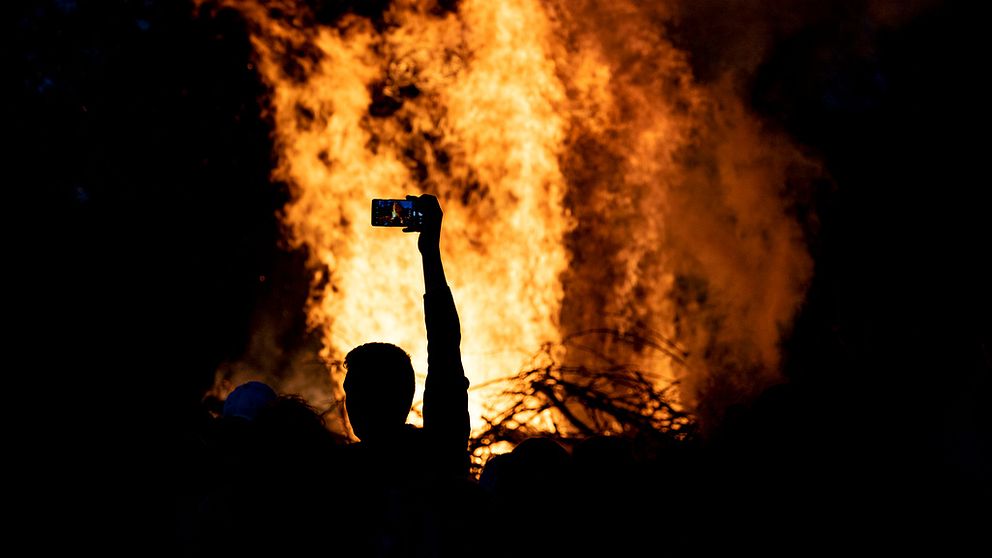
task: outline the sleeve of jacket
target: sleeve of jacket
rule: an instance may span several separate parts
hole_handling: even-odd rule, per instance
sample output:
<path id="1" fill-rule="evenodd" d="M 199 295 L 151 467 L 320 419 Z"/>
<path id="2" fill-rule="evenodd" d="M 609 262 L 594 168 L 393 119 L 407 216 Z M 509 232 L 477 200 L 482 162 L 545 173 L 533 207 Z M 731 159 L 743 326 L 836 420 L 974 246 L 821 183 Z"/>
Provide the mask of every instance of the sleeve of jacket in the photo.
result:
<path id="1" fill-rule="evenodd" d="M 446 286 L 424 296 L 425 315 L 428 344 L 428 372 L 425 388 L 423 413 L 425 434 L 430 445 L 430 454 L 434 471 L 441 476 L 463 477 L 467 475 L 469 461 L 468 450 L 469 424 L 467 391 L 469 383 L 465 376 L 460 353 L 460 323 L 450 289 Z"/>

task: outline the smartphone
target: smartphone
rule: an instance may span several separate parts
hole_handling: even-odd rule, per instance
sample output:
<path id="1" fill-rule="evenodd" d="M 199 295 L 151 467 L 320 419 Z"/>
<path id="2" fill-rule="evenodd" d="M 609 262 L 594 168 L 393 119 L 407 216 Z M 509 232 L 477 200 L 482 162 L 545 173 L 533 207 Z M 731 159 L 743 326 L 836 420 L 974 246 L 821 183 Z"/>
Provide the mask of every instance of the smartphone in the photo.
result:
<path id="1" fill-rule="evenodd" d="M 396 227 L 419 227 L 423 221 L 423 215 L 415 209 L 413 201 L 404 199 L 372 199 L 371 208 L 371 226 Z"/>

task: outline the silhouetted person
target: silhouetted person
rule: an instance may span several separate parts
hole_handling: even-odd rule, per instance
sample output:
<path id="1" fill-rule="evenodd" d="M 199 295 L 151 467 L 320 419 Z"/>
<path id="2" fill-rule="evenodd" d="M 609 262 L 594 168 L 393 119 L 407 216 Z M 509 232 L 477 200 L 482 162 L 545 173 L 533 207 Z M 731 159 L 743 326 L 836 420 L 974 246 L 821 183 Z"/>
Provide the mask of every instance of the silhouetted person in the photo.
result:
<path id="1" fill-rule="evenodd" d="M 649 497 L 650 486 L 646 482 L 635 459 L 634 444 L 631 439 L 619 436 L 595 436 L 578 443 L 572 451 L 575 481 L 570 498 L 575 535 L 574 544 L 580 549 L 590 554 L 628 556 L 637 555 L 638 548 L 645 547 L 645 539 L 653 539 L 654 545 L 661 539 L 667 552 L 673 550 L 673 541 L 667 525 L 676 517 L 666 517 L 662 520 L 652 519 L 657 510 L 656 502 L 671 505 L 674 500 L 668 495 L 673 487 L 683 481 L 674 476 L 666 479 L 666 493 L 658 497 Z"/>
<path id="2" fill-rule="evenodd" d="M 236 387 L 224 401 L 222 414 L 226 418 L 238 418 L 250 421 L 254 420 L 264 407 L 277 399 L 277 394 L 272 388 L 263 382 L 255 381 L 250 381 Z"/>
<path id="3" fill-rule="evenodd" d="M 277 393 L 267 384 L 257 381 L 250 381 L 235 387 L 223 402 L 222 415 L 217 421 L 213 440 L 217 454 L 219 467 L 226 470 L 242 470 L 253 458 L 256 446 L 254 422 L 262 411 L 278 399 Z"/>
<path id="4" fill-rule="evenodd" d="M 492 506 L 487 512 L 488 525 L 499 525 L 513 518 L 524 517 L 533 518 L 525 524 L 514 526 L 512 537 L 506 537 L 506 544 L 485 548 L 482 556 L 511 557 L 578 555 L 568 541 L 577 535 L 571 532 L 572 516 L 567 493 L 571 486 L 571 458 L 563 447 L 549 438 L 529 438 L 517 445 L 511 453 L 495 456 L 487 462 L 480 481 L 491 498 Z"/>
<path id="5" fill-rule="evenodd" d="M 314 551 L 327 552 L 332 545 L 342 555 L 350 554 L 349 549 L 328 543 L 341 536 L 340 525 L 345 509 L 339 495 L 341 446 L 335 436 L 325 426 L 322 415 L 299 396 L 283 395 L 260 410 L 254 422 L 256 452 L 250 477 L 243 480 L 237 488 L 239 499 L 250 516 L 243 523 L 256 528 L 245 532 L 252 551 L 265 550 L 270 555 L 292 556 L 309 554 Z"/>
<path id="6" fill-rule="evenodd" d="M 460 325 L 454 302 L 445 278 L 439 247 L 442 212 L 435 196 L 425 195 L 413 199 L 417 210 L 424 215 L 420 228 L 406 228 L 404 232 L 420 231 L 418 246 L 422 256 L 425 285 L 424 305 L 428 345 L 428 373 L 425 386 L 422 430 L 406 424 L 414 393 L 414 372 L 408 355 L 401 348 L 385 343 L 369 343 L 355 348 L 345 357 L 345 403 L 352 430 L 361 442 L 351 448 L 350 497 L 354 522 L 351 531 L 369 541 L 367 553 L 378 556 L 457 554 L 450 541 L 467 514 L 456 507 L 466 497 L 464 485 L 468 470 L 468 384 L 460 357 Z"/>
<path id="7" fill-rule="evenodd" d="M 568 453 L 560 444 L 549 438 L 528 438 L 516 446 L 511 453 L 510 463 L 503 474 L 506 482 L 500 483 L 514 500 L 542 492 L 555 497 L 561 497 L 567 488 L 570 480 L 571 459 Z"/>
<path id="8" fill-rule="evenodd" d="M 337 487 L 341 477 L 339 440 L 325 427 L 322 416 L 300 397 L 289 395 L 277 396 L 267 385 L 254 382 L 240 386 L 228 397 L 224 415 L 217 420 L 217 428 L 213 445 L 216 455 L 211 487 L 199 505 L 196 530 L 191 554 L 252 556 L 261 555 L 294 556 L 326 548 L 342 519 L 343 502 L 337 497 Z"/>

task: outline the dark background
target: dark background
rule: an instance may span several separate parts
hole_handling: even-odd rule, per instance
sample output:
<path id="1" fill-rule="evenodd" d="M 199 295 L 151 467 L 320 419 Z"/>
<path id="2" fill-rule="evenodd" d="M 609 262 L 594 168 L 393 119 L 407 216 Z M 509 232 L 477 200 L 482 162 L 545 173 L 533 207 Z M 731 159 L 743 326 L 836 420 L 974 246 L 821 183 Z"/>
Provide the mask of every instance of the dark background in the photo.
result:
<path id="1" fill-rule="evenodd" d="M 5 26 L 13 42 L 6 68 L 13 79 L 4 108 L 7 136 L 8 278 L 12 278 L 8 371 L 21 420 L 13 434 L 29 443 L 28 458 L 53 454 L 75 463 L 69 484 L 108 477 L 169 461 L 169 445 L 223 360 L 237 357 L 244 350 L 256 302 L 264 298 L 292 301 L 300 290 L 274 295 L 273 274 L 302 276 L 302 257 L 282 249 L 275 211 L 286 201 L 286 187 L 269 182 L 272 148 L 259 100 L 265 89 L 250 66 L 251 52 L 243 22 L 230 10 L 198 19 L 186 1 L 63 1 L 5 4 Z M 988 180 L 984 174 L 987 88 L 978 84 L 987 66 L 979 52 L 981 17 L 968 2 L 927 3 L 893 22 L 879 23 L 865 2 L 849 2 L 840 10 L 821 10 L 774 34 L 741 89 L 753 110 L 821 160 L 831 181 L 804 208 L 817 216 L 809 247 L 817 265 L 808 299 L 785 346 L 788 377 L 818 394 L 832 412 L 823 419 L 870 463 L 911 489 L 978 502 L 988 495 L 990 330 Z M 687 52 L 700 80 L 715 78 L 721 55 L 712 38 L 734 27 L 704 10 L 671 23 L 673 41 Z M 351 9 L 347 3 L 321 2 L 319 13 L 328 20 Z M 303 334 L 300 300 L 290 310 L 294 333 Z M 709 11 L 719 14 L 720 2 L 708 2 Z"/>

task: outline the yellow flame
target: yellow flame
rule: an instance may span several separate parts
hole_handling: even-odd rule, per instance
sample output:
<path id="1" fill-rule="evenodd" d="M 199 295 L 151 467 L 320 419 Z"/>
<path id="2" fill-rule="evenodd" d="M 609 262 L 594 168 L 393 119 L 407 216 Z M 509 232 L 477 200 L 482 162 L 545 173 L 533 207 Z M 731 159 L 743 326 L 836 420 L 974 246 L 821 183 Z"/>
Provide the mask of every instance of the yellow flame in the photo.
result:
<path id="1" fill-rule="evenodd" d="M 281 161 L 276 176 L 293 186 L 293 198 L 283 212 L 294 244 L 307 247 L 315 273 L 315 298 L 309 309 L 310 324 L 325 331 L 325 358 L 337 360 L 353 347 L 369 341 L 393 342 L 411 353 L 417 371 L 426 372 L 426 347 L 422 305 L 423 283 L 415 236 L 369 226 L 369 200 L 428 192 L 440 195 L 445 213 L 442 249 L 449 280 L 462 320 L 464 369 L 475 383 L 518 371 L 542 344 L 559 340 L 557 318 L 562 295 L 559 276 L 568 264 L 563 240 L 569 220 L 561 204 L 565 186 L 558 162 L 565 134 L 565 121 L 558 108 L 565 96 L 548 51 L 550 25 L 541 6 L 533 0 L 514 2 L 465 1 L 458 16 L 433 17 L 415 3 L 397 4 L 387 16 L 393 25 L 379 34 L 366 19 L 349 18 L 336 28 L 296 29 L 256 8 L 246 11 L 265 30 L 254 36 L 262 74 L 273 87 L 271 101 Z M 278 43 L 313 44 L 319 51 L 319 60 L 311 61 L 302 80 L 287 79 Z M 415 85 L 419 92 L 389 116 L 370 116 L 371 91 L 378 86 L 384 95 L 399 97 L 401 87 Z M 413 175 L 416 164 L 428 167 L 428 180 Z M 478 425 L 482 402 L 474 397 L 472 415 Z"/>
<path id="2" fill-rule="evenodd" d="M 314 276 L 308 323 L 324 333 L 324 358 L 335 362 L 354 346 L 371 341 L 393 342 L 409 352 L 419 373 L 427 371 L 421 274 L 415 236 L 369 225 L 369 199 L 430 192 L 440 196 L 444 210 L 443 258 L 462 321 L 464 369 L 475 384 L 517 373 L 545 343 L 560 341 L 563 332 L 592 327 L 641 327 L 682 344 L 694 354 L 685 370 L 675 369 L 671 360 L 629 351 L 625 359 L 671 379 L 685 373 L 689 401 L 698 397 L 723 365 L 775 375 L 779 328 L 791 318 L 809 272 L 809 260 L 777 194 L 790 166 L 803 159 L 787 142 L 771 141 L 731 93 L 694 84 L 686 57 L 665 39 L 657 14 L 631 1 L 462 0 L 456 11 L 443 12 L 430 0 L 396 0 L 378 23 L 350 14 L 331 24 L 314 23 L 301 2 L 226 2 L 249 20 L 260 73 L 268 84 L 279 162 L 275 177 L 291 185 L 292 198 L 282 213 L 293 246 L 307 248 Z M 473 424 L 479 426 L 489 394 L 475 392 L 471 401 Z"/>

